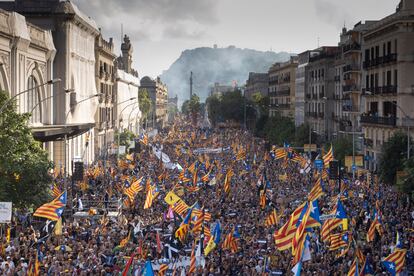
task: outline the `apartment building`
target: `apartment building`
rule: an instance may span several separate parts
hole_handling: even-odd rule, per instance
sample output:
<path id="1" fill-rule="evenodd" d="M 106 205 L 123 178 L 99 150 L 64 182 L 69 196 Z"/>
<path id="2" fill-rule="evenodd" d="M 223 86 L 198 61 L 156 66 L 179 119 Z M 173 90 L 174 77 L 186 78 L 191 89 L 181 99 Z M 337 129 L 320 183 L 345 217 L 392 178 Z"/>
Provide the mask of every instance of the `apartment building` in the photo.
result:
<path id="1" fill-rule="evenodd" d="M 305 120 L 318 135 L 320 142 L 328 141 L 332 139 L 333 135 L 333 121 L 332 119 L 333 115 L 335 64 L 335 58 L 339 52 L 339 48 L 335 46 L 324 46 L 309 52 L 309 62 L 307 66 L 305 105 Z"/>
<path id="2" fill-rule="evenodd" d="M 365 153 L 369 159 L 367 167 L 372 170 L 376 170 L 382 146 L 395 131 L 407 131 L 408 127 L 413 125 L 414 111 L 413 105 L 414 93 L 414 54 L 413 50 L 414 40 L 414 0 L 402 0 L 395 13 L 370 25 L 369 29 L 362 34 L 363 74 L 364 87 L 362 91 L 364 100 L 363 113 L 360 120 L 366 143 Z"/>
<path id="3" fill-rule="evenodd" d="M 295 57 L 291 57 L 289 61 L 282 63 L 276 63 L 270 67 L 268 72 L 269 78 L 269 95 L 270 101 L 269 116 L 274 116 L 279 113 L 282 117 L 288 117 L 294 119 L 295 115 L 295 90 L 296 72 L 298 65 L 298 59 L 296 55 Z"/>

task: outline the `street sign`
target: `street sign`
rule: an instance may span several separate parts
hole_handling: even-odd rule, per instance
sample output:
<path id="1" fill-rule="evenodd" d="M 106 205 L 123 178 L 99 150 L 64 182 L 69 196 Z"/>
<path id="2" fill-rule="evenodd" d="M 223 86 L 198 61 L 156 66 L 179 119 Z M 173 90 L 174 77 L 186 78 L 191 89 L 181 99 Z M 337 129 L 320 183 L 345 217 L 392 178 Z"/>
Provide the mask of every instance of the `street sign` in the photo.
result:
<path id="1" fill-rule="evenodd" d="M 11 222 L 12 210 L 12 202 L 0 202 L 0 223 L 9 223 Z"/>
<path id="2" fill-rule="evenodd" d="M 318 170 L 322 170 L 324 165 L 323 160 L 319 159 L 317 160 L 315 160 L 315 166 Z"/>
<path id="3" fill-rule="evenodd" d="M 315 152 L 317 151 L 317 145 L 315 144 L 304 144 L 304 152 L 310 152 L 308 151 Z"/>

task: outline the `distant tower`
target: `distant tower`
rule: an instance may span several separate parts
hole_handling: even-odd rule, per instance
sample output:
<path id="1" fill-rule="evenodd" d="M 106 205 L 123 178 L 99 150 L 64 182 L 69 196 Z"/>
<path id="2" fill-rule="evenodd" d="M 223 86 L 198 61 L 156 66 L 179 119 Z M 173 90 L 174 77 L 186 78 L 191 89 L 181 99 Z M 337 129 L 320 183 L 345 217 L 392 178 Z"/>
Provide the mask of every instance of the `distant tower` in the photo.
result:
<path id="1" fill-rule="evenodd" d="M 193 92 L 193 73 L 191 70 L 190 77 L 190 99 L 192 98 Z"/>
<path id="2" fill-rule="evenodd" d="M 133 48 L 131 44 L 130 39 L 126 34 L 124 37 L 124 41 L 121 45 L 122 58 L 123 68 L 127 73 L 131 73 L 132 69 L 132 58 Z"/>

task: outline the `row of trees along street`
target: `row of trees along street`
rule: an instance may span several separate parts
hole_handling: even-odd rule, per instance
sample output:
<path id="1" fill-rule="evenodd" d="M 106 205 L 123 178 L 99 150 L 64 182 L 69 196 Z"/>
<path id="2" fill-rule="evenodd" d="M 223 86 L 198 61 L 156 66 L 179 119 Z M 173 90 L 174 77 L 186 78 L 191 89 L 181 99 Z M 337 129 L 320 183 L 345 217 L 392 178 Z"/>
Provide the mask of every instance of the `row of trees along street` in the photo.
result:
<path id="1" fill-rule="evenodd" d="M 266 139 L 270 144 L 281 146 L 286 142 L 295 147 L 303 147 L 303 145 L 309 143 L 309 124 L 304 124 L 296 128 L 293 119 L 277 115 L 273 117 L 269 117 L 269 97 L 264 97 L 259 93 L 255 93 L 250 100 L 245 98 L 240 90 L 235 89 L 235 91 L 223 94 L 222 96 L 214 95 L 207 98 L 206 105 L 210 122 L 215 126 L 219 123 L 224 122 L 231 122 L 236 123 L 242 127 L 246 124 L 247 129 L 255 133 L 256 136 Z M 405 133 L 397 132 L 387 142 L 383 144 L 381 157 L 378 161 L 379 167 L 378 174 L 385 183 L 395 184 L 402 191 L 414 197 L 414 157 L 407 160 L 406 156 L 407 150 L 407 136 Z M 311 132 L 311 141 L 327 151 L 332 144 L 334 150 L 335 158 L 345 164 L 345 156 L 352 156 L 352 137 L 348 136 L 338 136 L 332 141 L 326 141 L 315 132 Z M 397 179 L 397 173 L 402 176 Z"/>

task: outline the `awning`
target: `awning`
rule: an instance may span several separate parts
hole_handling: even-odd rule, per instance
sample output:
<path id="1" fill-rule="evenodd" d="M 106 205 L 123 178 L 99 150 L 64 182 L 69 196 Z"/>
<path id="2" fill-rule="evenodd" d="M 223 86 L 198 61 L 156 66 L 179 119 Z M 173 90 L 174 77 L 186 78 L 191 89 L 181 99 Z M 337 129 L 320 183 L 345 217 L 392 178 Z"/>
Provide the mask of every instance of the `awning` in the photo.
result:
<path id="1" fill-rule="evenodd" d="M 45 125 L 31 128 L 32 133 L 36 141 L 45 142 L 65 140 L 64 139 L 67 135 L 67 139 L 74 138 L 85 133 L 94 127 L 96 123 L 87 123 L 83 124 L 79 124 L 57 125 Z"/>

